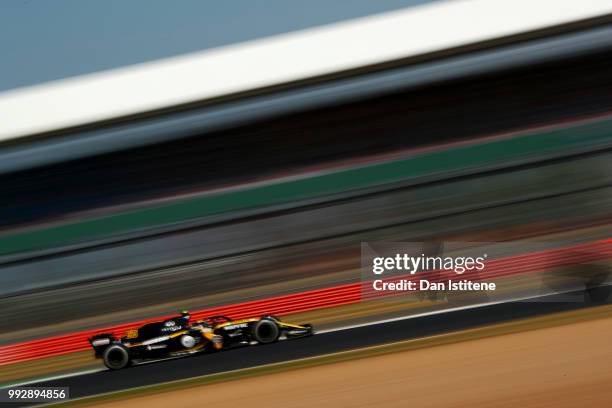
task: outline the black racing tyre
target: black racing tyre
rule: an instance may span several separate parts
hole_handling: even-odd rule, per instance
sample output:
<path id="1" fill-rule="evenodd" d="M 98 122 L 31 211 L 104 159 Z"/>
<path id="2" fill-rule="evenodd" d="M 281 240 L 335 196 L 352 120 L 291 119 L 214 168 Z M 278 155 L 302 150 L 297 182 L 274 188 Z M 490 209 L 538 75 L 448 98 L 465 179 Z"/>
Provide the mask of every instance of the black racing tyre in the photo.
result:
<path id="1" fill-rule="evenodd" d="M 253 326 L 252 333 L 253 338 L 258 342 L 262 344 L 272 343 L 278 340 L 280 334 L 280 330 L 278 326 L 274 321 L 267 319 L 262 319 Z"/>
<path id="2" fill-rule="evenodd" d="M 130 357 L 128 349 L 124 346 L 120 344 L 112 344 L 104 350 L 103 355 L 103 359 L 104 363 L 109 369 L 116 370 L 124 368 L 129 365 L 130 361 Z"/>

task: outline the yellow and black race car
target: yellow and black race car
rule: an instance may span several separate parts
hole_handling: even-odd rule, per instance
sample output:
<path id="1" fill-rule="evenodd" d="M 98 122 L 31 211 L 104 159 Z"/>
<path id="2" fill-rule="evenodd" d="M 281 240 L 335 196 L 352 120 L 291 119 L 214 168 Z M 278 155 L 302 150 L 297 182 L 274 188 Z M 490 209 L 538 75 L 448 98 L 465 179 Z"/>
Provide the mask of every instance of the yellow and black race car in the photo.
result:
<path id="1" fill-rule="evenodd" d="M 137 329 L 130 330 L 124 338 L 116 339 L 112 334 L 104 333 L 95 335 L 89 339 L 97 358 L 101 358 L 107 367 L 114 370 L 149 360 L 156 360 L 183 356 L 210 351 L 227 349 L 240 346 L 271 343 L 283 338 L 289 339 L 313 335 L 313 327 L 309 324 L 298 325 L 283 322 L 277 317 L 271 315 L 235 320 L 225 316 L 214 316 L 190 324 L 189 312 L 183 311 L 180 316 L 165 320 L 146 324 Z"/>

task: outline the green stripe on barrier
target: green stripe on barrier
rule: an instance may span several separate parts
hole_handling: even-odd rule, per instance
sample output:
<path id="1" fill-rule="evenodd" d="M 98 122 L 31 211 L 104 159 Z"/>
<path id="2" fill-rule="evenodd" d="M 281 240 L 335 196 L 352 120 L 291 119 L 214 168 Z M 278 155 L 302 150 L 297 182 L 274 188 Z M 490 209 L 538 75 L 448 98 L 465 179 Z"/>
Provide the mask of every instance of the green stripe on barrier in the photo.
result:
<path id="1" fill-rule="evenodd" d="M 342 170 L 301 179 L 284 181 L 258 186 L 246 186 L 240 189 L 188 198 L 147 208 L 35 230 L 0 236 L 0 255 L 46 249 L 111 237 L 129 232 L 183 222 L 234 211 L 252 209 L 281 204 L 401 181 L 408 181 L 430 176 L 442 176 L 477 168 L 501 165 L 523 159 L 530 159 L 579 150 L 586 147 L 608 146 L 612 141 L 612 120 L 608 119 L 564 128 L 537 132 L 506 139 L 421 154 L 407 158 Z"/>

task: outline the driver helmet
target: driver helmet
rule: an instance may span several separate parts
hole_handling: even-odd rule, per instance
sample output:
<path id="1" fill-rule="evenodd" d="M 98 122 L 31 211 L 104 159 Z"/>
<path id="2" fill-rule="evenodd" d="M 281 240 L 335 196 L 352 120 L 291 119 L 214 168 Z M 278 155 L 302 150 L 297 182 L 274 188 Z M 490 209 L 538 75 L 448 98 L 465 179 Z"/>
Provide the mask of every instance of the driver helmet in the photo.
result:
<path id="1" fill-rule="evenodd" d="M 190 314 L 188 310 L 183 310 L 180 312 L 181 316 L 182 317 L 188 319 L 190 318 Z"/>

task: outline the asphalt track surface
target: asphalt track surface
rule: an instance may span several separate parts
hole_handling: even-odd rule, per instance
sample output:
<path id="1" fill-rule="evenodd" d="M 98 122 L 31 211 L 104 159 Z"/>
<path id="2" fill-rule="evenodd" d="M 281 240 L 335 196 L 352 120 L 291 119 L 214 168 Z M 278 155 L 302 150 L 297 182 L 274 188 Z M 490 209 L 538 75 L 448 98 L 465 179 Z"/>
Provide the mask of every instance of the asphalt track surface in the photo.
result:
<path id="1" fill-rule="evenodd" d="M 105 370 L 99 372 L 28 384 L 28 386 L 55 386 L 70 387 L 71 399 L 193 377 L 314 356 L 434 335 L 491 324 L 552 313 L 579 309 L 593 306 L 593 304 L 576 300 L 583 299 L 582 292 L 575 292 L 570 298 L 564 297 L 565 301 L 559 303 L 557 295 L 543 297 L 526 301 L 511 302 L 460 310 L 439 314 L 380 323 L 317 334 L 312 337 L 281 342 L 269 345 L 252 346 L 214 353 L 194 356 L 141 365 L 118 371 Z M 611 303 L 610 295 L 605 303 Z"/>

